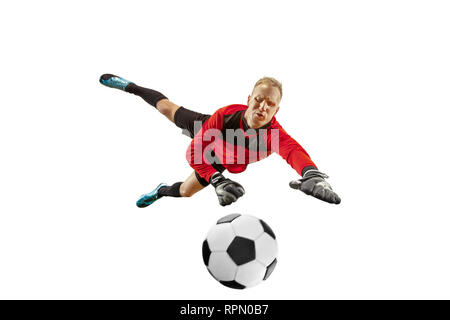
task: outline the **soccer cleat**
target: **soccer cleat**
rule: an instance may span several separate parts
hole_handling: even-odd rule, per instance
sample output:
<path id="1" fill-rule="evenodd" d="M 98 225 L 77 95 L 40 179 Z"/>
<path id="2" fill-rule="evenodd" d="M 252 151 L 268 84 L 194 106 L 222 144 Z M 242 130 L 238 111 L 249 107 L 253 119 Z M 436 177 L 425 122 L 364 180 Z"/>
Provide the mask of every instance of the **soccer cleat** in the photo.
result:
<path id="1" fill-rule="evenodd" d="M 129 81 L 120 77 L 110 74 L 104 74 L 100 77 L 99 82 L 108 87 L 113 88 L 119 89 L 125 91 L 126 86 L 133 83 Z"/>
<path id="2" fill-rule="evenodd" d="M 140 197 L 136 203 L 137 207 L 142 208 L 146 207 L 150 205 L 161 197 L 161 196 L 158 195 L 158 191 L 163 187 L 167 186 L 167 184 L 163 183 L 161 183 L 152 191 L 150 193 L 144 194 Z"/>

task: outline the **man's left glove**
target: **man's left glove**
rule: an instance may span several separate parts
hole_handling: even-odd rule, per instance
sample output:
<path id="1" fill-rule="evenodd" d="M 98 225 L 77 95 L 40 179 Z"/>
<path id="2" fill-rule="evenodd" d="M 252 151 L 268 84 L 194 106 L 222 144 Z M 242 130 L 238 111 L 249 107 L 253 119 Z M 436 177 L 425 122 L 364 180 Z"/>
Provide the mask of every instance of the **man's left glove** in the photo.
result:
<path id="1" fill-rule="evenodd" d="M 243 187 L 238 183 L 224 177 L 220 172 L 216 172 L 210 177 L 210 182 L 215 188 L 216 193 L 218 197 L 220 205 L 224 206 L 229 205 L 234 202 L 240 197 L 244 195 L 245 192 Z"/>
<path id="2" fill-rule="evenodd" d="M 308 195 L 311 195 L 319 199 L 330 203 L 339 204 L 341 201 L 340 197 L 333 191 L 329 183 L 324 180 L 329 177 L 326 174 L 322 173 L 317 170 L 309 170 L 304 174 L 303 178 L 296 180 L 290 182 L 290 187 L 294 189 L 298 189 L 302 191 Z"/>

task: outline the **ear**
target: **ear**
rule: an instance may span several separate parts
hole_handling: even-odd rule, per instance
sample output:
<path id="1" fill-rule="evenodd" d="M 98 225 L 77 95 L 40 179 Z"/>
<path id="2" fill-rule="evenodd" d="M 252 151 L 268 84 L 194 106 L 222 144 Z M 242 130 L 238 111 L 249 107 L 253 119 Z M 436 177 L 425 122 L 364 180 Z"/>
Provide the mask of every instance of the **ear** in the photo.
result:
<path id="1" fill-rule="evenodd" d="M 250 98 L 252 96 L 248 95 L 247 106 L 249 104 Z"/>
<path id="2" fill-rule="evenodd" d="M 281 108 L 278 106 L 276 111 L 275 112 L 273 116 L 275 116 L 279 110 Z"/>

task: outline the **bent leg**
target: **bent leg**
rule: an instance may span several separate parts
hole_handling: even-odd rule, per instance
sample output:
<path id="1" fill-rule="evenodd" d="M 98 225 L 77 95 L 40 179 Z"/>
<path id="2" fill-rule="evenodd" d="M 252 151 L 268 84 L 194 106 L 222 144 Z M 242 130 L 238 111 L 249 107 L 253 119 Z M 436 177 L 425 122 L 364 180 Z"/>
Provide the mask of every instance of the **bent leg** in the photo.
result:
<path id="1" fill-rule="evenodd" d="M 206 187 L 200 183 L 197 178 L 194 171 L 181 185 L 180 188 L 180 193 L 182 197 L 190 197 L 196 193 Z"/>
<path id="2" fill-rule="evenodd" d="M 163 196 L 178 197 L 190 197 L 196 193 L 204 188 L 204 187 L 198 180 L 196 176 L 195 171 L 183 182 L 178 182 L 170 186 L 161 187 L 158 191 L 158 196 L 163 197 Z"/>

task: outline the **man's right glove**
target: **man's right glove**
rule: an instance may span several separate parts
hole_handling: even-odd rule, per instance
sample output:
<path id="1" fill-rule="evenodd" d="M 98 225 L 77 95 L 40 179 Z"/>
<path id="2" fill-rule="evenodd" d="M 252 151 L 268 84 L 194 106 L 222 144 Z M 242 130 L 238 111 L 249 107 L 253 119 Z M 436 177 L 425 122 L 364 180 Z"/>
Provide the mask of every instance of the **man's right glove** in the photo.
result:
<path id="1" fill-rule="evenodd" d="M 210 177 L 210 182 L 215 188 L 216 193 L 218 197 L 220 205 L 224 206 L 229 205 L 234 202 L 240 197 L 244 195 L 245 191 L 243 187 L 238 183 L 224 177 L 220 172 L 216 172 Z"/>
<path id="2" fill-rule="evenodd" d="M 319 199 L 330 203 L 339 204 L 341 201 L 340 197 L 333 191 L 329 183 L 324 180 L 329 177 L 326 174 L 322 173 L 317 170 L 311 170 L 304 174 L 302 179 L 291 181 L 289 184 L 291 188 L 300 190 L 307 194 Z"/>

